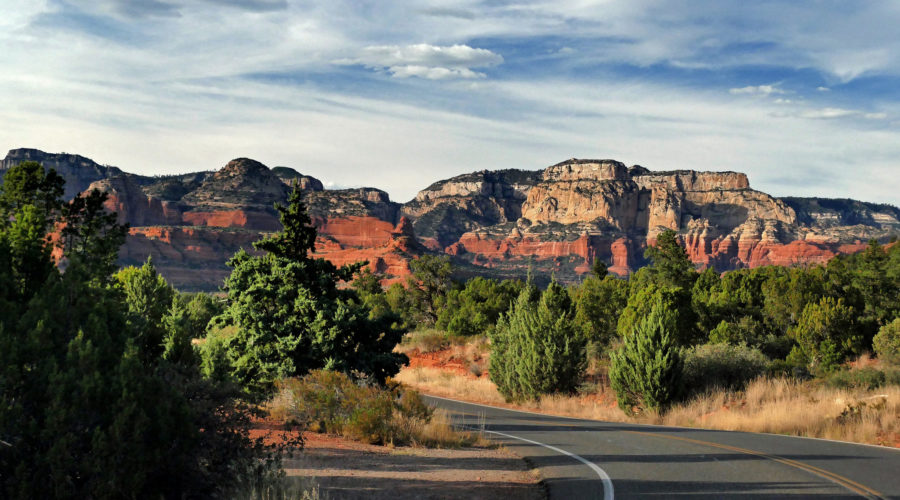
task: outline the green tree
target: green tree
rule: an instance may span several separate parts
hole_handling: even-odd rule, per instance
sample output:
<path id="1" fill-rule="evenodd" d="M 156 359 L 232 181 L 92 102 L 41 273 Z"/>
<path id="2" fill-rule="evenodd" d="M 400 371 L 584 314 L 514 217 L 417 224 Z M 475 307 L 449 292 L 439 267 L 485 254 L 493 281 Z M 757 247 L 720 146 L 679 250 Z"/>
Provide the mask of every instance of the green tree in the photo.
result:
<path id="1" fill-rule="evenodd" d="M 271 471 L 262 461 L 262 443 L 249 440 L 249 407 L 234 400 L 226 387 L 203 380 L 189 356 L 174 356 L 188 351 L 178 321 L 164 322 L 173 333 L 169 359 L 141 352 L 142 327 L 130 320 L 124 292 L 114 282 L 106 262 L 113 262 L 124 233 L 113 217 L 98 213 L 104 196 L 94 194 L 91 203 L 75 202 L 44 218 L 42 205 L 51 206 L 38 186 L 33 194 L 21 192 L 15 200 L 38 200 L 18 204 L 9 224 L 0 226 L 0 371 L 0 498 L 112 498 L 116 497 L 187 498 L 230 496 L 237 485 Z M 60 236 L 67 270 L 59 273 L 48 250 L 47 230 L 65 222 L 67 226 Z M 34 287 L 15 287 L 16 276 L 43 277 Z M 8 174 L 15 179 L 23 175 L 14 166 Z M 40 273 L 22 268 L 39 263 Z M 30 253 L 26 259 L 13 258 L 16 252 Z M 31 174 L 42 172 L 26 165 Z M 27 246 L 19 237 L 27 234 Z"/>
<path id="2" fill-rule="evenodd" d="M 609 356 L 611 361 L 609 372 L 611 386 L 616 391 L 619 406 L 624 412 L 649 410 L 654 411 L 663 411 L 680 396 L 683 364 L 676 341 L 677 315 L 660 296 L 652 302 L 650 311 L 631 332 L 625 335 L 623 345 Z"/>
<path id="3" fill-rule="evenodd" d="M 891 322 L 881 327 L 878 333 L 874 338 L 873 343 L 875 352 L 879 359 L 900 364 L 900 316 Z"/>
<path id="4" fill-rule="evenodd" d="M 584 341 L 577 331 L 574 322 L 574 308 L 566 290 L 553 281 L 545 292 L 541 294 L 530 284 L 524 288 L 508 313 L 501 316 L 496 328 L 491 335 L 492 347 L 490 366 L 490 375 L 502 395 L 509 400 L 535 399 L 545 394 L 573 392 L 582 379 L 585 366 Z"/>
<path id="5" fill-rule="evenodd" d="M 656 304 L 661 303 L 668 314 L 672 316 L 674 322 L 670 328 L 674 341 L 681 346 L 690 346 L 700 341 L 701 333 L 697 330 L 694 312 L 691 306 L 691 297 L 689 292 L 682 288 L 661 286 L 650 283 L 632 293 L 617 322 L 617 331 L 620 337 L 624 338 L 637 328 L 652 311 Z"/>
<path id="6" fill-rule="evenodd" d="M 163 350 L 163 344 L 166 328 L 163 321 L 168 312 L 176 295 L 175 291 L 156 270 L 150 258 L 141 268 L 130 266 L 117 271 L 114 276 L 118 285 L 122 290 L 129 313 L 129 320 L 133 325 L 134 330 L 141 336 L 136 340 L 140 345 L 140 352 L 152 359 L 159 357 Z"/>
<path id="7" fill-rule="evenodd" d="M 660 285 L 672 287 L 679 287 L 687 290 L 691 289 L 698 275 L 684 248 L 679 243 L 675 231 L 665 230 L 658 235 L 655 246 L 648 246 L 645 252 L 645 257 L 651 261 L 648 271 L 652 281 Z"/>
<path id="8" fill-rule="evenodd" d="M 228 295 L 228 306 L 219 323 L 235 325 L 237 332 L 226 340 L 233 377 L 250 391 L 261 395 L 269 391 L 277 378 L 301 375 L 316 368 L 328 368 L 346 372 L 357 370 L 380 380 L 396 373 L 406 360 L 404 355 L 392 352 L 403 333 L 384 318 L 371 319 L 369 309 L 362 303 L 354 290 L 338 288 L 338 282 L 350 280 L 364 263 L 338 268 L 326 260 L 311 258 L 316 233 L 302 203 L 300 188 L 295 188 L 290 197 L 288 207 L 277 205 L 284 230 L 255 244 L 256 248 L 267 253 L 257 257 L 240 250 L 228 263 L 233 269 L 224 287 Z"/>
<path id="9" fill-rule="evenodd" d="M 612 340 L 616 338 L 617 320 L 627 303 L 628 289 L 628 284 L 624 281 L 611 276 L 607 276 L 603 278 L 588 277 L 578 288 L 574 289 L 575 315 L 575 322 L 586 342 L 599 346 L 608 346 Z"/>
<path id="10" fill-rule="evenodd" d="M 842 299 L 834 299 L 830 297 L 823 297 L 818 302 L 809 304 L 804 309 L 796 325 L 788 332 L 798 343 L 790 357 L 793 361 L 802 362 L 813 368 L 820 368 L 827 371 L 836 368 L 849 354 L 861 352 L 862 337 L 857 333 L 854 309 L 845 305 Z"/>
<path id="11" fill-rule="evenodd" d="M 407 281 L 408 299 L 417 322 L 425 326 L 432 326 L 437 322 L 440 311 L 444 304 L 447 294 L 451 289 L 453 284 L 451 277 L 453 270 L 448 256 L 435 256 L 426 254 L 409 262 L 412 274 Z"/>
<path id="12" fill-rule="evenodd" d="M 453 334 L 465 336 L 488 333 L 495 325 L 501 314 L 507 311 L 512 303 L 516 298 L 524 285 L 521 281 L 505 280 L 501 282 L 481 277 L 477 277 L 467 281 L 464 288 L 450 290 L 446 297 L 445 304 L 441 309 L 435 326 Z"/>

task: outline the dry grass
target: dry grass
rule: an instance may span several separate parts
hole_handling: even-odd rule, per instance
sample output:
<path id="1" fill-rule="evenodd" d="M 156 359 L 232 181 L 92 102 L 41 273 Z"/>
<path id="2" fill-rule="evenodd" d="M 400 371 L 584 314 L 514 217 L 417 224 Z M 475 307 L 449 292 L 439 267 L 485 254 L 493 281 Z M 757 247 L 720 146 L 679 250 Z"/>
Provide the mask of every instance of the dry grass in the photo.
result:
<path id="1" fill-rule="evenodd" d="M 393 379 L 417 390 L 424 393 L 476 402 L 492 404 L 504 404 L 504 399 L 498 392 L 495 384 L 485 377 L 477 378 L 448 371 L 437 368 L 423 367 L 407 368 L 401 370 Z"/>
<path id="2" fill-rule="evenodd" d="M 900 446 L 900 387 L 890 386 L 871 391 L 838 389 L 783 379 L 761 378 L 751 383 L 744 391 L 733 393 L 718 391 L 701 396 L 691 401 L 674 407 L 664 415 L 653 418 L 653 423 L 730 430 L 771 433 L 823 438 L 892 446 Z"/>
<path id="3" fill-rule="evenodd" d="M 444 410 L 438 409 L 433 414 L 430 419 L 426 421 L 419 419 L 406 419 L 401 416 L 395 416 L 395 426 L 405 426 L 404 432 L 410 436 L 410 443 L 414 446 L 419 446 L 429 448 L 456 448 L 474 446 L 486 447 L 490 444 L 479 432 L 462 431 L 457 429 L 453 426 L 448 413 Z"/>
<path id="4" fill-rule="evenodd" d="M 893 446 L 900 446 L 900 387 L 890 386 L 871 391 L 830 388 L 820 383 L 800 382 L 787 379 L 760 378 L 738 392 L 714 391 L 673 407 L 663 415 L 652 414 L 635 417 L 626 415 L 618 409 L 614 393 L 605 383 L 587 394 L 570 396 L 553 395 L 515 407 L 544 413 L 607 421 L 630 422 L 793 435 Z M 482 403 L 510 407 L 490 380 L 433 368 L 403 368 L 395 379 L 424 393 Z"/>

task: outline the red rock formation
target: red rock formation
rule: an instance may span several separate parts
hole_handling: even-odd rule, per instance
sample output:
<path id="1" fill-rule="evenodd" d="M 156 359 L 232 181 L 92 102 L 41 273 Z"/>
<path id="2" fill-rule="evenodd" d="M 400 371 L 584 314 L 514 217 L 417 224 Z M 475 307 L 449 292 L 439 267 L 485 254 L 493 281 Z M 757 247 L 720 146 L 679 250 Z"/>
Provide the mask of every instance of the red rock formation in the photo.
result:
<path id="1" fill-rule="evenodd" d="M 250 210 L 221 210 L 219 211 L 192 211 L 183 213 L 182 218 L 185 225 L 215 227 L 225 228 L 230 227 L 254 229 L 262 231 L 276 231 L 282 227 L 277 216 L 273 213 Z"/>
<path id="2" fill-rule="evenodd" d="M 135 226 L 162 225 L 177 225 L 181 223 L 181 216 L 180 211 L 176 204 L 147 196 L 140 187 L 127 176 L 118 176 L 94 182 L 88 186 L 87 191 L 94 189 L 107 192 L 109 196 L 105 205 L 108 210 L 118 213 L 118 219 L 120 223 L 126 222 Z"/>

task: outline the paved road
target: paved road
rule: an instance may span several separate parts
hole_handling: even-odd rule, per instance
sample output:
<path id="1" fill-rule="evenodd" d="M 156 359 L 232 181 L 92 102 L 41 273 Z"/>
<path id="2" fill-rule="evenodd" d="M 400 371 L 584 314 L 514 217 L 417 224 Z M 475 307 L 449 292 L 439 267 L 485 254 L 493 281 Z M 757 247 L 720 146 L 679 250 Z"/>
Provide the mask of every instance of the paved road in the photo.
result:
<path id="1" fill-rule="evenodd" d="M 468 426 L 483 427 L 487 433 L 540 469 L 552 499 L 602 498 L 607 500 L 633 498 L 828 498 L 900 498 L 900 450 L 820 440 L 770 435 L 602 422 L 549 416 L 428 397 L 430 402 L 450 411 L 456 421 Z"/>

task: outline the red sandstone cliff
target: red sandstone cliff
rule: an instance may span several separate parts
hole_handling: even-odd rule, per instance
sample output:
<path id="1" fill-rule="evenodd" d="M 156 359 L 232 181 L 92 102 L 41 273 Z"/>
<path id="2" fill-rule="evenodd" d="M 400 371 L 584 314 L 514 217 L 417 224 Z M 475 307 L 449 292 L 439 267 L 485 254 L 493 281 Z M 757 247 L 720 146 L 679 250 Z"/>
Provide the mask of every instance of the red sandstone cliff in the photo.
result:
<path id="1" fill-rule="evenodd" d="M 734 172 L 654 171 L 609 160 L 568 160 L 541 171 L 502 170 L 476 172 L 433 183 L 405 205 L 391 202 L 386 192 L 371 188 L 324 190 L 321 182 L 287 167 L 270 168 L 249 158 L 236 159 L 217 171 L 162 177 L 146 177 L 126 173 L 74 155 L 49 155 L 36 150 L 13 150 L 0 165 L 4 169 L 24 159 L 42 159 L 61 168 L 79 187 L 97 188 L 111 193 L 107 206 L 132 226 L 121 256 L 123 263 L 138 264 L 151 255 L 164 276 L 177 286 L 190 289 L 215 289 L 230 272 L 224 262 L 240 248 L 248 249 L 263 234 L 281 228 L 272 204 L 286 202 L 290 182 L 299 184 L 318 234 L 315 255 L 341 265 L 365 260 L 389 282 L 409 275 L 408 261 L 425 252 L 446 253 L 470 272 L 521 277 L 530 265 L 537 273 L 552 273 L 562 281 L 578 279 L 597 258 L 606 262 L 614 273 L 625 275 L 644 264 L 643 251 L 663 229 L 676 230 L 691 259 L 699 266 L 722 270 L 763 265 L 791 265 L 825 262 L 836 254 L 859 251 L 870 237 L 884 239 L 900 232 L 900 209 L 855 201 L 806 198 L 776 198 L 752 189 L 746 175 Z"/>

